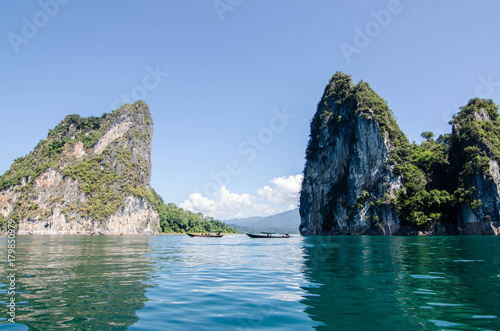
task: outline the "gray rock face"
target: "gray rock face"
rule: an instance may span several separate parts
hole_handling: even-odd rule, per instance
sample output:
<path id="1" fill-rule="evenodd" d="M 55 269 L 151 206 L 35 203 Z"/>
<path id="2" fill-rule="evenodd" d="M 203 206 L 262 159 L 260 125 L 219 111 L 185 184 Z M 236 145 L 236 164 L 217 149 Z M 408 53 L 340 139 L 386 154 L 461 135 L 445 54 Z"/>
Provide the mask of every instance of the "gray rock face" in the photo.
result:
<path id="1" fill-rule="evenodd" d="M 42 142 L 27 156 L 14 164 L 2 178 L 14 178 L 24 171 L 32 175 L 22 178 L 20 183 L 3 188 L 0 192 L 0 213 L 7 218 L 13 218 L 18 221 L 18 234 L 153 234 L 159 232 L 159 215 L 144 194 L 150 190 L 151 168 L 150 156 L 153 122 L 147 105 L 140 100 L 133 105 L 127 104 L 115 111 L 96 120 L 93 128 L 89 129 L 85 121 L 73 120 L 69 116 L 50 133 L 48 139 Z M 60 143 L 61 148 L 47 158 L 48 146 L 60 146 L 55 143 Z M 47 169 L 38 172 L 29 168 L 30 163 L 37 169 Z"/>
<path id="2" fill-rule="evenodd" d="M 469 201 L 465 201 L 459 205 L 458 216 L 458 226 L 460 234 L 477 235 L 500 235 L 500 168 L 492 149 L 494 143 L 491 139 L 491 135 L 472 135 L 468 132 L 481 132 L 485 126 L 492 124 L 498 128 L 498 121 L 491 116 L 498 117 L 497 112 L 492 110 L 488 102 L 473 99 L 462 111 L 456 119 L 453 128 L 454 144 L 458 145 L 457 149 L 475 148 L 480 152 L 476 159 L 484 158 L 485 158 L 485 169 L 473 170 L 480 161 L 470 161 L 470 156 L 462 152 L 459 162 L 463 173 L 461 180 L 472 193 L 473 198 L 478 202 L 473 206 Z M 487 107 L 489 112 L 482 108 Z"/>
<path id="3" fill-rule="evenodd" d="M 356 234 L 383 234 L 420 235 L 439 234 L 500 235 L 500 117 L 497 106 L 490 100 L 474 98 L 452 118 L 453 132 L 433 140 L 433 133 L 425 132 L 426 141 L 419 145 L 410 145 L 396 123 L 386 103 L 364 82 L 353 85 L 350 76 L 336 72 L 327 86 L 311 124 L 311 135 L 306 154 L 306 163 L 300 201 L 301 233 L 307 235 Z"/>
<path id="4" fill-rule="evenodd" d="M 498 235 L 500 232 L 500 221 L 499 217 L 500 205 L 500 199 L 499 195 L 500 189 L 500 175 L 498 163 L 494 160 L 490 160 L 490 166 L 489 171 L 492 178 L 487 178 L 484 176 L 474 176 L 473 181 L 473 185 L 477 188 L 478 194 L 477 199 L 481 201 L 481 205 L 473 209 L 469 204 L 465 203 L 461 204 L 459 208 L 459 228 L 461 233 L 473 235 Z"/>
<path id="5" fill-rule="evenodd" d="M 311 125 L 311 139 L 309 143 L 300 200 L 301 233 L 305 235 L 358 234 L 391 234 L 399 232 L 399 222 L 395 208 L 390 203 L 401 183 L 400 177 L 393 173 L 394 166 L 390 165 L 389 158 L 393 147 L 389 130 L 382 131 L 379 122 L 374 118 L 378 116 L 391 117 L 389 109 L 375 109 L 376 105 L 365 101 L 360 95 L 367 92 L 379 98 L 367 84 L 362 82 L 354 87 L 349 76 L 337 73 L 333 77 L 326 89 Z"/>

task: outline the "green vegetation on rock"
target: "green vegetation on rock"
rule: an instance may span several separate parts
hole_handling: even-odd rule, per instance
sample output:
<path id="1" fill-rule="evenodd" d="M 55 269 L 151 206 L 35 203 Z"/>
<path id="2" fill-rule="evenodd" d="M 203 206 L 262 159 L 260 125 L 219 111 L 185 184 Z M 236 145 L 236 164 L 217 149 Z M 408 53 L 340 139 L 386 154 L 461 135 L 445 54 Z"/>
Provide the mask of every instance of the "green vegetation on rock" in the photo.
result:
<path id="1" fill-rule="evenodd" d="M 33 187 L 34 182 L 42 174 L 50 169 L 61 172 L 65 176 L 72 178 L 78 182 L 78 188 L 86 195 L 84 200 L 68 204 L 60 197 L 53 197 L 48 204 L 60 206 L 61 212 L 67 216 L 76 213 L 81 217 L 97 221 L 103 221 L 124 206 L 123 195 L 131 192 L 131 186 L 139 180 L 129 175 L 136 171 L 129 165 L 129 173 L 118 173 L 113 167 L 114 161 L 111 156 L 111 152 L 115 149 L 120 149 L 117 141 L 113 142 L 100 155 L 92 153 L 92 149 L 99 140 L 125 111 L 130 111 L 130 107 L 141 107 L 146 105 L 140 101 L 133 105 L 125 105 L 109 114 L 105 113 L 100 117 L 93 117 L 83 118 L 78 115 L 69 115 L 51 131 L 50 129 L 46 139 L 39 142 L 32 152 L 24 157 L 16 159 L 11 167 L 0 179 L 0 190 L 12 189 L 23 193 L 16 204 L 13 212 L 9 217 L 17 220 L 26 218 L 43 219 L 52 214 L 52 209 L 41 210 L 38 205 L 31 202 L 38 196 Z"/>
<path id="2" fill-rule="evenodd" d="M 318 105 L 318 110 L 312 120 L 310 138 L 306 152 L 306 161 L 315 159 L 322 146 L 319 145 L 321 127 L 325 124 L 334 134 L 344 123 L 348 119 L 340 115 L 340 108 L 345 107 L 352 108 L 354 116 L 361 116 L 367 119 L 372 119 L 376 121 L 383 136 L 387 138 L 394 150 L 392 154 L 394 161 L 398 161 L 403 156 L 408 155 L 408 140 L 395 121 L 393 113 L 388 106 L 386 101 L 377 94 L 370 86 L 367 82 L 361 81 L 357 85 L 353 85 L 351 76 L 338 72 L 334 74 L 326 88 L 322 99 Z"/>
<path id="3" fill-rule="evenodd" d="M 400 170 L 405 185 L 398 195 L 398 208 L 402 221 L 410 225 L 422 225 L 427 226 L 444 223 L 457 224 L 458 220 L 458 210 L 461 203 L 467 203 L 473 210 L 480 206 L 482 202 L 478 197 L 478 189 L 474 184 L 475 176 L 488 178 L 490 174 L 490 160 L 500 161 L 500 122 L 497 105 L 491 100 L 474 98 L 465 106 L 461 107 L 460 111 L 450 122 L 453 126 L 453 133 L 444 135 L 434 141 L 432 132 L 423 132 L 422 136 L 425 140 L 419 145 L 413 144 L 411 156 Z"/>
<path id="4" fill-rule="evenodd" d="M 24 179 L 29 185 L 37 177 L 48 169 L 56 164 L 58 159 L 64 151 L 70 151 L 78 141 L 82 142 L 85 149 L 91 149 L 102 135 L 101 125 L 105 122 L 109 123 L 112 119 L 108 114 L 104 114 L 100 117 L 96 117 L 82 118 L 78 115 L 69 115 L 51 131 L 50 129 L 47 139 L 40 141 L 31 153 L 23 157 L 16 159 L 9 170 L 0 178 L 0 190 L 16 185 L 20 185 Z M 116 112 L 113 117 L 117 116 Z"/>
<path id="5" fill-rule="evenodd" d="M 426 229 L 442 224 L 458 225 L 460 205 L 465 203 L 474 210 L 482 205 L 480 189 L 477 185 L 478 178 L 492 181 L 491 160 L 500 163 L 500 118 L 497 105 L 493 101 L 476 98 L 470 100 L 451 121 L 453 132 L 435 138 L 434 133 L 425 130 L 421 135 L 425 140 L 420 144 L 410 143 L 397 124 L 392 111 L 388 107 L 387 102 L 375 93 L 368 83 L 362 81 L 354 85 L 349 75 L 337 71 L 330 80 L 311 123 L 310 139 L 306 151 L 306 164 L 304 175 L 310 164 L 314 164 L 315 175 L 304 179 L 309 191 L 302 189 L 301 204 L 307 204 L 301 214 L 304 219 L 313 199 L 311 193 L 322 197 L 319 213 L 322 221 L 323 234 L 339 227 L 337 220 L 345 220 L 347 224 L 364 210 L 369 210 L 361 216 L 366 220 L 371 219 L 372 226 L 379 226 L 377 206 L 388 205 L 396 210 L 399 224 L 414 229 Z M 401 185 L 393 194 L 374 201 L 372 191 L 381 192 L 370 180 L 362 187 L 355 187 L 356 183 L 349 176 L 353 167 L 361 166 L 359 162 L 348 159 L 358 155 L 359 142 L 354 124 L 364 126 L 364 130 L 370 130 L 369 125 L 361 124 L 360 119 L 375 121 L 388 151 L 384 164 L 392 177 L 399 177 Z M 319 190 L 315 177 L 324 175 L 318 169 L 328 169 L 328 163 L 333 162 L 328 155 L 335 155 L 337 164 L 342 164 L 330 175 L 333 179 L 326 194 L 310 190 Z M 353 199 L 352 195 L 354 190 L 362 192 Z M 335 149 L 338 143 L 347 144 Z"/>
<path id="6" fill-rule="evenodd" d="M 2 231 L 2 232 L 7 230 L 7 227 L 8 221 L 1 213 L 0 215 L 0 231 Z"/>
<path id="7" fill-rule="evenodd" d="M 75 220 L 81 224 L 97 224 L 98 229 L 106 229 L 105 222 L 120 211 L 130 218 L 127 222 L 135 222 L 131 213 L 147 214 L 152 220 L 150 225 L 156 233 L 159 226 L 163 232 L 209 231 L 214 232 L 235 232 L 223 223 L 210 218 L 184 211 L 173 204 L 164 204 L 163 200 L 150 188 L 150 176 L 151 162 L 150 158 L 153 123 L 148 107 L 144 102 L 138 101 L 132 105 L 126 104 L 111 113 L 96 117 L 83 118 L 78 115 L 68 115 L 27 155 L 15 160 L 11 167 L 0 179 L 0 192 L 5 210 L 13 210 L 6 216 L 14 221 L 45 222 L 45 228 L 52 227 L 53 221 L 61 223 L 61 219 L 67 222 Z M 138 227 L 147 225 L 143 223 L 131 226 L 141 232 Z M 0 220 L 0 228 L 5 222 L 3 216 Z M 115 227 L 109 231 L 119 232 Z M 158 211 L 159 217 L 153 212 Z"/>
<path id="8" fill-rule="evenodd" d="M 204 217 L 202 213 L 194 213 L 186 211 L 172 203 L 165 204 L 162 198 L 158 195 L 154 189 L 151 189 L 146 195 L 147 199 L 154 205 L 160 216 L 160 225 L 162 233 L 185 233 L 189 232 L 196 233 L 209 232 L 220 233 L 236 233 L 235 229 L 229 227 L 224 223 L 211 217 Z"/>
<path id="9" fill-rule="evenodd" d="M 387 144 L 389 158 L 385 162 L 387 166 L 399 168 L 408 158 L 411 152 L 411 147 L 407 139 L 395 121 L 394 116 L 386 101 L 373 90 L 368 83 L 362 81 L 354 85 L 350 76 L 337 72 L 333 76 L 325 89 L 324 95 L 318 105 L 318 109 L 311 123 L 311 131 L 309 143 L 306 152 L 306 170 L 310 163 L 318 162 L 320 155 L 323 165 L 328 168 L 329 157 L 334 154 L 342 158 L 340 167 L 333 176 L 335 179 L 327 190 L 319 211 L 322 221 L 323 233 L 329 233 L 330 229 L 338 228 L 340 221 L 344 221 L 350 226 L 351 221 L 369 204 L 369 212 L 363 216 L 365 220 L 370 220 L 373 226 L 379 226 L 380 222 L 379 214 L 383 214 L 383 205 L 391 205 L 391 197 L 384 198 L 380 197 L 383 184 L 378 179 L 376 183 L 367 182 L 361 189 L 361 194 L 353 197 L 353 184 L 349 179 L 351 168 L 361 166 L 360 162 L 357 158 L 359 143 L 368 143 L 368 141 L 358 142 L 365 137 L 358 137 L 359 132 L 355 126 L 360 125 L 369 130 L 374 128 L 373 123 L 377 127 L 384 144 Z M 338 143 L 346 144 L 343 146 L 336 147 Z M 380 150 L 380 157 L 386 152 Z M 375 190 L 377 194 L 370 194 Z"/>

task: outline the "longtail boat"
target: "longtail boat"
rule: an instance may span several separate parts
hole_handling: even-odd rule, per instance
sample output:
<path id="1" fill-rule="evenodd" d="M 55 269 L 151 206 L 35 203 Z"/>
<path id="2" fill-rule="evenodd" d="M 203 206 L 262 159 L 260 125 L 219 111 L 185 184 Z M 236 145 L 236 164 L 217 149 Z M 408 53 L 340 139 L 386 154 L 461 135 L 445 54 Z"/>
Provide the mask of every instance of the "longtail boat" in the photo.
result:
<path id="1" fill-rule="evenodd" d="M 254 238 L 290 238 L 290 236 L 287 232 L 287 234 L 279 234 L 264 232 L 260 233 L 262 234 L 258 234 L 246 233 L 249 237 Z"/>
<path id="2" fill-rule="evenodd" d="M 186 233 L 191 237 L 209 237 L 218 238 L 223 237 L 223 234 L 217 233 L 219 234 L 209 233 L 196 234 L 192 233 Z"/>

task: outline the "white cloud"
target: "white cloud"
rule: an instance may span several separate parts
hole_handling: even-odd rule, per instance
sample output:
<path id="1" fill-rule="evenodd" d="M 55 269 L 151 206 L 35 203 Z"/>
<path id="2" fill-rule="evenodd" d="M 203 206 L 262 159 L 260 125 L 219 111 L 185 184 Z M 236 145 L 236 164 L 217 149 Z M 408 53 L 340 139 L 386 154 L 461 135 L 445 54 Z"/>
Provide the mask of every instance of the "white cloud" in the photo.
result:
<path id="1" fill-rule="evenodd" d="M 216 202 L 217 206 L 223 210 L 233 211 L 238 210 L 244 207 L 252 206 L 254 197 L 249 194 L 240 194 L 232 193 L 223 186 L 219 190 Z"/>
<path id="2" fill-rule="evenodd" d="M 243 216 L 242 209 L 246 207 L 251 207 L 255 198 L 249 194 L 238 194 L 230 192 L 225 186 L 222 186 L 216 194 L 214 199 L 202 196 L 201 194 L 197 193 L 190 194 L 188 199 L 178 205 L 179 207 L 196 213 L 201 212 L 208 216 L 216 217 L 221 217 L 230 214 L 238 213 L 236 214 Z"/>
<path id="3" fill-rule="evenodd" d="M 216 204 L 214 200 L 209 198 L 205 197 L 198 193 L 193 193 L 188 197 L 190 198 L 179 205 L 182 209 L 193 211 L 197 210 L 202 211 L 206 213 L 215 212 L 216 210 Z"/>
<path id="4" fill-rule="evenodd" d="M 266 199 L 271 202 L 279 204 L 286 204 L 290 210 L 290 208 L 294 209 L 298 201 L 299 194 L 303 178 L 302 174 L 299 174 L 295 176 L 273 178 L 270 183 L 275 184 L 273 188 L 267 185 L 263 187 L 258 189 L 258 194 L 262 197 Z"/>
<path id="5" fill-rule="evenodd" d="M 199 193 L 193 193 L 183 202 L 179 204 L 179 207 L 196 213 L 200 212 L 206 215 L 220 219 L 241 218 L 245 216 L 270 215 L 283 211 L 295 209 L 297 204 L 303 176 L 300 174 L 295 176 L 281 177 L 274 178 L 269 182 L 273 185 L 267 185 L 258 189 L 257 193 L 261 198 L 259 202 L 256 202 L 256 196 L 247 193 L 239 194 L 231 192 L 224 186 L 220 187 L 219 191 L 212 197 L 207 197 L 203 196 Z"/>

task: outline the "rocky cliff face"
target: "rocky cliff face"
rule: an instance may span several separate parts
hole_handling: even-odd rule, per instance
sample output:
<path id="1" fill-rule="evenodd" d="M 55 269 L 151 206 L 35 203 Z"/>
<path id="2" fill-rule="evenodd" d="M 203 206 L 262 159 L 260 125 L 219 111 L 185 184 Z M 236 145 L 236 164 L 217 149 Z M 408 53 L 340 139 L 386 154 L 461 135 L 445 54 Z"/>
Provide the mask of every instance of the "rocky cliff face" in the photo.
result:
<path id="1" fill-rule="evenodd" d="M 394 173 L 394 164 L 397 157 L 393 151 L 395 146 L 408 143 L 406 139 L 395 122 L 391 113 L 384 100 L 375 93 L 367 83 L 363 82 L 353 85 L 350 76 L 336 72 L 327 86 L 311 124 L 311 136 L 306 154 L 306 163 L 300 201 L 301 233 L 307 235 L 356 234 L 391 234 L 399 231 L 399 222 L 396 209 L 391 203 L 396 191 L 401 187 L 401 178 Z"/>
<path id="2" fill-rule="evenodd" d="M 150 189 L 151 165 L 150 155 L 153 130 L 153 122 L 147 105 L 141 100 L 132 105 L 126 104 L 109 114 L 105 114 L 101 117 L 81 118 L 77 115 L 68 115 L 55 129 L 50 131 L 47 139 L 40 142 L 30 154 L 16 160 L 10 169 L 0 179 L 0 212 L 3 216 L 18 221 L 18 234 L 153 234 L 159 231 L 159 215 L 146 197 L 147 193 Z"/>
<path id="3" fill-rule="evenodd" d="M 364 82 L 353 85 L 350 76 L 336 72 L 327 86 L 311 124 L 311 135 L 306 154 L 306 163 L 300 201 L 301 233 L 306 235 L 359 234 L 500 234 L 500 118 L 498 107 L 492 100 L 472 99 L 450 122 L 453 126 L 451 134 L 442 135 L 435 140 L 432 132 L 422 132 L 424 140 L 420 145 L 414 143 L 410 145 L 396 123 L 386 103 Z"/>
<path id="4" fill-rule="evenodd" d="M 468 105 L 462 107 L 460 112 L 453 118 L 452 145 L 454 170 L 457 186 L 462 198 L 459 204 L 458 217 L 459 233 L 475 235 L 500 233 L 500 169 L 499 165 L 500 155 L 500 121 L 498 113 L 498 107 L 490 100 L 476 99 L 471 100 Z"/>

